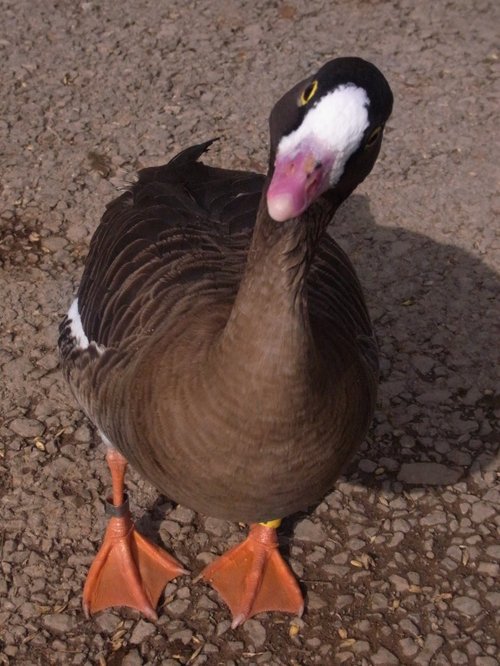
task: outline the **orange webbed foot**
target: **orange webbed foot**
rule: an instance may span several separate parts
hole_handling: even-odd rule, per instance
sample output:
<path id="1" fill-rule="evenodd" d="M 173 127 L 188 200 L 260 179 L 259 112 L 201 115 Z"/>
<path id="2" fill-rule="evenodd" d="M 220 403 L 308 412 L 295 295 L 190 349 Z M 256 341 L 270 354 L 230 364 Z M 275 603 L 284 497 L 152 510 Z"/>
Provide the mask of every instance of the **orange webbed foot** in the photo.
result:
<path id="1" fill-rule="evenodd" d="M 233 548 L 206 567 L 199 576 L 212 585 L 229 607 L 233 616 L 232 628 L 235 628 L 254 615 L 267 611 L 280 611 L 302 615 L 304 604 L 302 593 L 295 578 L 279 552 L 276 529 L 263 524 L 253 524 L 246 540 Z"/>
<path id="2" fill-rule="evenodd" d="M 188 573 L 173 557 L 138 533 L 135 529 L 128 508 L 128 502 L 118 507 L 110 507 L 114 514 L 109 521 L 103 543 L 91 566 L 85 584 L 83 595 L 83 608 L 87 616 L 113 606 L 126 606 L 138 610 L 151 620 L 157 620 L 156 608 L 159 598 L 167 583 L 178 575 Z"/>

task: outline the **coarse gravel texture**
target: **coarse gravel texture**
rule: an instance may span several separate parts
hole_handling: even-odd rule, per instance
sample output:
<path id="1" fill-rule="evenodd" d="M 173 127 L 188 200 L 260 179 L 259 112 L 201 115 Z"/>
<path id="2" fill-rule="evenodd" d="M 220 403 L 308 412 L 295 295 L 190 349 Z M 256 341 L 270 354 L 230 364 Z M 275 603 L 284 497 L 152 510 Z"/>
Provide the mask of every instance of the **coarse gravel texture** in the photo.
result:
<path id="1" fill-rule="evenodd" d="M 499 487 L 497 482 L 498 352 L 498 169 L 495 38 L 500 18 L 498 1 L 457 2 L 361 0 L 348 2 L 233 0 L 201 2 L 0 0 L 1 108 L 0 346 L 1 490 L 0 664 L 207 665 L 267 664 L 454 665 L 494 666 L 498 664 Z M 332 56 L 356 54 L 374 61 L 389 78 L 396 99 L 379 162 L 368 180 L 339 212 L 331 231 L 351 255 L 363 282 L 380 341 L 383 373 L 376 416 L 368 440 L 331 493 L 313 511 L 287 519 L 282 534 L 283 550 L 307 594 L 307 610 L 301 620 L 281 614 L 264 614 L 231 631 L 228 610 L 209 587 L 184 576 L 168 585 L 156 625 L 128 610 L 111 610 L 86 621 L 81 610 L 82 584 L 105 528 L 102 500 L 110 489 L 107 471 L 95 432 L 77 408 L 60 376 L 56 351 L 57 326 L 75 291 L 90 238 L 105 205 L 140 167 L 161 163 L 185 146 L 219 135 L 208 159 L 216 165 L 264 170 L 267 157 L 267 115 L 275 100 L 293 84 Z M 243 538 L 246 528 L 207 517 L 174 505 L 131 472 L 128 479 L 133 511 L 140 529 L 178 556 L 195 574 L 216 555 Z"/>

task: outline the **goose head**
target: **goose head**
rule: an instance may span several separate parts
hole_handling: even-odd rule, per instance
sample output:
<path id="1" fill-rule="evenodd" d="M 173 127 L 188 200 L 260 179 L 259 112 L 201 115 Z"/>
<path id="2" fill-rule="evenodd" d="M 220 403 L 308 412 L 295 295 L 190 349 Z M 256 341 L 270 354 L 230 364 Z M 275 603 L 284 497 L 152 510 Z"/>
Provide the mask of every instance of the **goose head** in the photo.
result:
<path id="1" fill-rule="evenodd" d="M 347 57 L 335 59 L 327 63 L 315 74 L 296 85 L 277 102 L 270 115 L 270 181 L 267 191 L 267 206 L 270 217 L 279 223 L 300 216 L 320 195 L 327 195 L 337 207 L 370 172 L 378 156 L 385 124 L 392 110 L 393 98 L 389 85 L 382 73 L 372 64 L 360 58 Z"/>

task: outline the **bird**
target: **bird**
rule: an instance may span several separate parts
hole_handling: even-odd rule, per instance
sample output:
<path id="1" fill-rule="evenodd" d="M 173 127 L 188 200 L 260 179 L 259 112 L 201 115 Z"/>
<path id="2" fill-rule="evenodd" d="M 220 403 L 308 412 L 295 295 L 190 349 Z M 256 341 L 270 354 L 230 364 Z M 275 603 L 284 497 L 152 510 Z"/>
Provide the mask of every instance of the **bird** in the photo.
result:
<path id="1" fill-rule="evenodd" d="M 90 568 L 83 591 L 83 607 L 87 616 L 112 606 L 129 606 L 154 621 L 158 602 L 167 582 L 188 572 L 174 557 L 139 533 L 132 520 L 124 482 L 128 463 L 160 492 L 177 503 L 208 516 L 251 524 L 247 538 L 206 566 L 196 579 L 212 585 L 229 607 L 234 628 L 263 610 L 301 614 L 305 604 L 299 584 L 279 551 L 277 532 L 282 519 L 317 504 L 332 488 L 341 471 L 365 437 L 374 412 L 378 379 L 377 343 L 360 283 L 349 259 L 327 230 L 336 210 L 373 169 L 394 101 L 390 85 L 377 66 L 359 57 L 337 57 L 285 92 L 270 112 L 269 166 L 265 174 L 225 169 L 205 164 L 203 158 L 213 140 L 186 148 L 164 165 L 140 169 L 136 181 L 108 205 L 91 241 L 79 288 L 60 326 L 59 347 L 62 370 L 76 400 L 102 436 L 112 480 L 112 493 L 106 504 L 108 523 L 103 543 Z"/>

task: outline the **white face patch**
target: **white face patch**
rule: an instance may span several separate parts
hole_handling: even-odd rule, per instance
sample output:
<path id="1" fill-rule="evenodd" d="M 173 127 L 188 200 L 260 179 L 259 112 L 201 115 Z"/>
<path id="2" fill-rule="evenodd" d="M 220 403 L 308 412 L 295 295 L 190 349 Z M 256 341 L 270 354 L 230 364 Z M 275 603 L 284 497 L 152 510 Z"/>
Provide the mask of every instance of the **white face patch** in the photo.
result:
<path id="1" fill-rule="evenodd" d="M 329 181 L 330 186 L 334 186 L 339 180 L 344 170 L 346 162 L 359 146 L 365 131 L 369 124 L 368 111 L 370 101 L 365 90 L 353 84 L 344 84 L 322 97 L 318 103 L 307 112 L 301 125 L 292 133 L 282 138 L 278 145 L 277 154 L 278 159 L 283 156 L 292 156 L 305 144 L 314 150 L 316 146 L 318 151 L 317 157 L 320 161 L 326 152 L 334 158 L 333 165 L 330 172 Z"/>
<path id="2" fill-rule="evenodd" d="M 71 333 L 76 342 L 78 347 L 85 350 L 89 345 L 89 341 L 83 329 L 78 307 L 78 299 L 75 298 L 70 307 L 67 314 L 70 325 Z"/>

